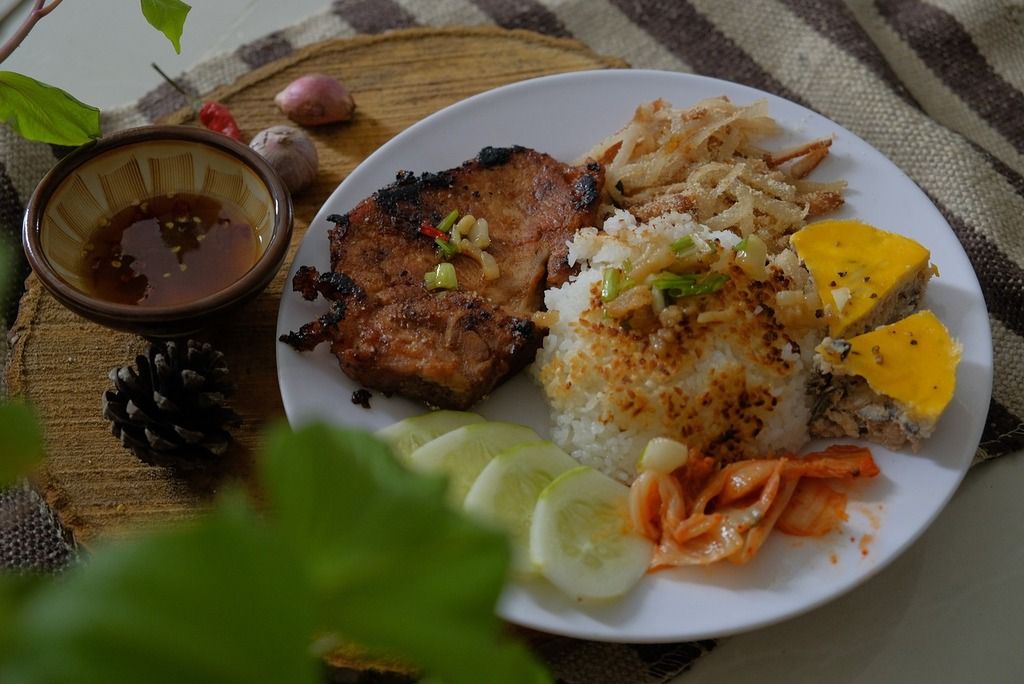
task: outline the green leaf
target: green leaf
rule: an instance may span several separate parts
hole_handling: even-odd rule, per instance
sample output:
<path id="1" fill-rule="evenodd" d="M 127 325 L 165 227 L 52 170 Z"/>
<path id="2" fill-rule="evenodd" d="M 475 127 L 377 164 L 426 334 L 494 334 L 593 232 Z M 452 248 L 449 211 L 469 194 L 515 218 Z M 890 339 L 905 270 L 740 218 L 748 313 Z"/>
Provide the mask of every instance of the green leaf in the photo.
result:
<path id="1" fill-rule="evenodd" d="M 366 433 L 314 425 L 293 434 L 281 429 L 271 434 L 263 475 L 282 534 L 302 548 L 320 609 L 318 628 L 381 653 L 402 654 L 444 682 L 549 682 L 546 674 L 522 647 L 503 639 L 494 609 L 505 580 L 511 553 L 505 537 L 472 521 L 447 506 L 443 479 L 410 473 L 399 465 L 386 445 Z"/>
<path id="2" fill-rule="evenodd" d="M 191 684 L 316 683 L 319 666 L 308 650 L 313 626 L 313 598 L 302 574 L 289 558 L 290 546 L 235 498 L 193 526 L 165 531 L 96 551 L 85 563 L 21 601 L 6 601 L 17 613 L 7 618 L 6 653 L 0 661 L 0 682 L 102 684 L 113 682 L 145 682 L 149 684 Z"/>
<path id="3" fill-rule="evenodd" d="M 23 574 L 0 574 L 0 675 L 4 670 L 3 663 L 7 660 L 12 650 L 11 644 L 18 634 L 19 627 L 17 623 L 21 612 L 28 603 L 36 598 L 48 584 L 48 578 L 39 575 Z"/>
<path id="4" fill-rule="evenodd" d="M 41 142 L 69 146 L 81 145 L 100 136 L 100 113 L 98 109 L 80 102 L 65 91 L 14 72 L 0 70 L 0 120 L 9 125 L 24 138 Z"/>
<path id="5" fill-rule="evenodd" d="M 180 40 L 186 18 L 192 6 L 178 0 L 141 0 L 141 8 L 145 17 L 150 24 L 165 35 L 169 39 L 177 54 L 181 52 Z"/>
<path id="6" fill-rule="evenodd" d="M 41 460 L 43 453 L 43 442 L 41 430 L 34 414 L 28 406 L 15 402 L 0 404 L 0 444 L 4 453 L 0 459 L 0 487 L 7 486 L 30 471 Z"/>

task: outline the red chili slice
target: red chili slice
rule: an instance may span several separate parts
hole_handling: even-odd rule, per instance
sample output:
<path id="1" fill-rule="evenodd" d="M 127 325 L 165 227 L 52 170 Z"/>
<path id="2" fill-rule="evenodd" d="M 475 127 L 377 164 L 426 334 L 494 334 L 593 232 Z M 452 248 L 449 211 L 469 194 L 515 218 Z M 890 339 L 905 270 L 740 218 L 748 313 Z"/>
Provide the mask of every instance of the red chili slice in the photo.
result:
<path id="1" fill-rule="evenodd" d="M 447 242 L 449 239 L 449 234 L 439 230 L 427 222 L 425 221 L 420 224 L 419 232 L 432 238 L 439 239 Z"/>

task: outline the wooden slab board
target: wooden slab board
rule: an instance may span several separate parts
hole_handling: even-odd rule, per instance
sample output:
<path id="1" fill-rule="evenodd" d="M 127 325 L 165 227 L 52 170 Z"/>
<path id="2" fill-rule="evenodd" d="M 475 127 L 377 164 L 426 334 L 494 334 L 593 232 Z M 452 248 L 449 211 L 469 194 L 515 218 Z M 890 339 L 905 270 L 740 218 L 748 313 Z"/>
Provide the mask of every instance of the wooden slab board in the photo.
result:
<path id="1" fill-rule="evenodd" d="M 253 455 L 259 449 L 263 428 L 283 415 L 275 368 L 275 321 L 284 282 L 285 268 L 264 293 L 229 319 L 198 337 L 223 350 L 239 390 L 233 406 L 244 416 L 224 475 L 184 477 L 144 464 L 120 446 L 99 411 L 111 367 L 129 364 L 145 345 L 136 335 L 114 332 L 78 318 L 48 295 L 35 278 L 30 276 L 12 334 L 13 340 L 6 377 L 10 394 L 27 398 L 40 414 L 46 435 L 48 456 L 39 483 L 50 503 L 81 544 L 194 516 L 230 478 L 248 482 Z M 273 104 L 272 96 L 298 75 L 327 72 L 347 83 L 358 105 L 353 121 L 309 130 L 319 150 L 321 169 L 315 185 L 294 197 L 296 222 L 288 263 L 322 202 L 364 158 L 403 129 L 441 108 L 479 92 L 519 80 L 561 72 L 627 66 L 620 60 L 599 56 L 575 41 L 549 38 L 534 33 L 493 28 L 417 29 L 332 41 L 310 46 L 245 76 L 235 84 L 210 95 L 229 106 L 248 136 L 270 125 L 289 123 Z M 186 109 L 169 117 L 168 123 L 186 123 L 192 115 Z"/>

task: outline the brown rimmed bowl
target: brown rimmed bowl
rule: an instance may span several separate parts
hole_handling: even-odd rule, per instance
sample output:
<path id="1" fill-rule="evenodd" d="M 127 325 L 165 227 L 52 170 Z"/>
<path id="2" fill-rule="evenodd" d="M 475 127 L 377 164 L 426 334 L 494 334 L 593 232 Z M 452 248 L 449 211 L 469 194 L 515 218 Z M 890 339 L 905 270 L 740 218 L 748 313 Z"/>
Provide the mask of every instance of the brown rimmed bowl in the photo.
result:
<path id="1" fill-rule="evenodd" d="M 23 228 L 23 244 L 29 264 L 46 289 L 63 304 L 81 316 L 108 327 L 156 338 L 185 336 L 199 330 L 260 293 L 270 283 L 284 261 L 292 232 L 293 212 L 289 191 L 273 168 L 250 148 L 216 132 L 189 126 L 147 126 L 111 134 L 77 149 L 57 163 L 38 185 L 28 203 Z M 135 203 L 157 195 L 180 192 L 202 195 L 231 201 L 240 207 L 258 237 L 258 257 L 252 268 L 234 282 L 219 291 L 187 303 L 170 306 L 147 306 L 109 302 L 91 294 L 78 265 L 84 248 L 102 220 Z"/>

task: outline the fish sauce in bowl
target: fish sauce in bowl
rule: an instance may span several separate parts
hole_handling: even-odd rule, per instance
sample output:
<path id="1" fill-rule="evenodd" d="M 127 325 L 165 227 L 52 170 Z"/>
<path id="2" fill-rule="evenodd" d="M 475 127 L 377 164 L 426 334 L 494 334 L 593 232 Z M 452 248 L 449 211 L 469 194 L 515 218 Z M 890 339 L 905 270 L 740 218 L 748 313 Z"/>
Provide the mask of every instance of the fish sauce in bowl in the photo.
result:
<path id="1" fill-rule="evenodd" d="M 169 306 L 188 303 L 218 292 L 239 279 L 256 263 L 260 254 L 259 238 L 240 207 L 228 200 L 190 193 L 172 193 L 151 197 L 123 208 L 111 217 L 102 219 L 88 242 L 82 246 L 79 268 L 84 281 L 93 296 L 110 302 L 148 307 Z"/>
<path id="2" fill-rule="evenodd" d="M 276 171 L 254 151 L 222 134 L 190 126 L 144 126 L 114 133 L 79 148 L 60 160 L 43 178 L 27 204 L 22 238 L 28 262 L 46 290 L 73 312 L 100 325 L 153 338 L 182 338 L 224 320 L 227 315 L 260 294 L 273 280 L 285 258 L 292 233 L 293 213 L 290 195 Z"/>

